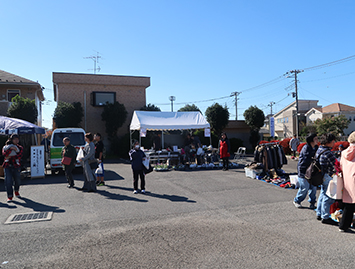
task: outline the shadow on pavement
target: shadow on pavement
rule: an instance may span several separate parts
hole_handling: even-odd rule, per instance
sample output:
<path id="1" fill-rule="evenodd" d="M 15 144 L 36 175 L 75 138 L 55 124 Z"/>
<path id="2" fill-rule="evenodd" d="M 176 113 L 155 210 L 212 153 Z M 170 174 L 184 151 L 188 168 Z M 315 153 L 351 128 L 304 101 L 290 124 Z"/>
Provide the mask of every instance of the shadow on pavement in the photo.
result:
<path id="1" fill-rule="evenodd" d="M 189 200 L 187 197 L 175 195 L 160 194 L 152 193 L 148 191 L 146 191 L 145 195 L 158 198 L 161 199 L 165 199 L 169 200 L 173 202 L 182 202 L 195 203 L 197 202 L 193 200 Z M 105 186 L 114 189 L 119 189 L 132 192 L 133 190 L 133 188 L 129 188 L 123 187 L 113 186 L 107 185 Z"/>
<path id="2" fill-rule="evenodd" d="M 1 203 L 0 201 L 0 209 L 1 207 L 6 208 L 13 209 L 14 208 L 18 208 L 16 206 L 11 203 Z"/>
<path id="3" fill-rule="evenodd" d="M 95 192 L 103 196 L 104 196 L 109 199 L 118 200 L 122 200 L 139 202 L 143 202 L 145 203 L 149 201 L 147 200 L 140 199 L 133 197 L 120 194 L 111 193 L 105 190 L 98 190 Z"/>
<path id="4" fill-rule="evenodd" d="M 35 211 L 52 211 L 56 213 L 63 213 L 66 211 L 63 209 L 59 209 L 59 207 L 46 205 L 41 203 L 36 202 L 30 199 L 21 197 L 20 199 L 24 202 L 22 202 L 15 200 L 11 203 L 27 208 L 30 208 L 34 210 Z"/>
<path id="5" fill-rule="evenodd" d="M 152 196 L 150 197 L 155 197 L 161 199 L 166 199 L 171 201 L 172 202 L 184 202 L 191 203 L 195 203 L 197 202 L 193 200 L 189 200 L 189 198 L 183 196 L 173 195 L 162 194 L 152 193 L 147 191 L 145 195 Z"/>

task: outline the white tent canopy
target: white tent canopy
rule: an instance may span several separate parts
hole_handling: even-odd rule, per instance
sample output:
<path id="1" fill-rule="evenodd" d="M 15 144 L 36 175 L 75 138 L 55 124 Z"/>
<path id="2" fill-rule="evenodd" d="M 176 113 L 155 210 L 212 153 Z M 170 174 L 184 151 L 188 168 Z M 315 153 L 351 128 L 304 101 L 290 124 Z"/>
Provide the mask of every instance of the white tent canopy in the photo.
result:
<path id="1" fill-rule="evenodd" d="M 139 130 L 144 129 L 148 131 L 159 130 L 178 130 L 195 129 L 199 129 L 210 128 L 210 125 L 205 118 L 200 112 L 170 112 L 148 111 L 134 111 L 132 119 L 130 126 L 130 130 Z"/>

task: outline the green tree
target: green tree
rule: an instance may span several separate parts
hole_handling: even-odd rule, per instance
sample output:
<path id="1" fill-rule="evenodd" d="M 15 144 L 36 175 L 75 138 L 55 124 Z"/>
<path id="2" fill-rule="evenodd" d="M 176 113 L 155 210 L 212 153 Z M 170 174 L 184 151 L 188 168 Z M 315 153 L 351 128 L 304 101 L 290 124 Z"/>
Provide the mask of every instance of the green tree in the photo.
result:
<path id="1" fill-rule="evenodd" d="M 243 115 L 245 119 L 245 123 L 250 127 L 253 129 L 261 130 L 259 129 L 264 125 L 265 117 L 265 116 L 262 110 L 261 110 L 256 106 L 251 106 L 246 110 L 245 110 Z"/>
<path id="2" fill-rule="evenodd" d="M 139 109 L 142 111 L 161 111 L 161 109 L 153 104 L 149 103 L 149 104 L 144 106 L 141 108 Z"/>
<path id="3" fill-rule="evenodd" d="M 229 121 L 229 112 L 227 107 L 226 106 L 224 107 L 217 103 L 215 103 L 207 108 L 205 113 L 207 121 L 210 123 L 211 127 L 212 131 L 213 130 L 219 135 L 222 131 L 227 125 Z"/>
<path id="4" fill-rule="evenodd" d="M 251 131 L 249 141 L 254 149 L 260 138 L 259 132 L 260 128 L 264 125 L 265 117 L 265 116 L 262 110 L 255 106 L 251 106 L 246 110 L 244 111 L 243 115 L 245 119 L 246 124 L 251 128 Z"/>
<path id="5" fill-rule="evenodd" d="M 80 122 L 81 122 L 84 115 L 83 110 L 83 109 L 80 102 L 69 103 L 65 102 L 58 102 L 58 104 L 54 112 L 53 120 L 55 121 L 56 125 L 59 128 L 74 127 L 80 127 Z"/>
<path id="6" fill-rule="evenodd" d="M 349 120 L 344 116 L 346 115 L 339 115 L 341 116 L 337 116 L 328 118 L 329 117 L 322 119 L 317 119 L 314 124 L 316 128 L 318 136 L 326 133 L 330 133 L 330 132 L 336 135 L 344 135 L 344 129 L 348 128 L 349 124 Z"/>
<path id="7" fill-rule="evenodd" d="M 25 120 L 32 123 L 36 123 L 37 121 L 38 113 L 37 108 L 35 104 L 35 100 L 32 100 L 28 98 L 24 98 L 19 96 L 19 95 L 14 96 L 11 101 L 12 103 L 7 112 L 8 116 L 11 117 L 20 119 Z"/>
<path id="8" fill-rule="evenodd" d="M 201 113 L 200 109 L 194 104 L 191 105 L 187 104 L 183 107 L 182 107 L 177 111 L 180 112 L 186 112 L 193 111 L 197 111 Z"/>
<path id="9" fill-rule="evenodd" d="M 105 121 L 105 126 L 106 132 L 111 140 L 117 137 L 117 130 L 123 125 L 126 120 L 127 116 L 127 112 L 124 105 L 116 101 L 116 102 L 110 104 L 106 104 L 103 111 L 101 115 L 102 120 Z"/>

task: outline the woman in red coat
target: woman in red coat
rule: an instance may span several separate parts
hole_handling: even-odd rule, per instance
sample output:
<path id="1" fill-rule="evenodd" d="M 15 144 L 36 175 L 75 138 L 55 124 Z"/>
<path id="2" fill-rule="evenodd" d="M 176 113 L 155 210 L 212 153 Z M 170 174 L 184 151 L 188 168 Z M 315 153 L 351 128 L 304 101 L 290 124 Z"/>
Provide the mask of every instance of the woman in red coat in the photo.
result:
<path id="1" fill-rule="evenodd" d="M 225 132 L 224 131 L 221 135 L 221 139 L 219 142 L 219 149 L 220 157 L 223 161 L 223 171 L 227 171 L 228 169 L 228 160 L 230 156 L 230 152 L 229 154 L 230 148 L 230 143 Z"/>

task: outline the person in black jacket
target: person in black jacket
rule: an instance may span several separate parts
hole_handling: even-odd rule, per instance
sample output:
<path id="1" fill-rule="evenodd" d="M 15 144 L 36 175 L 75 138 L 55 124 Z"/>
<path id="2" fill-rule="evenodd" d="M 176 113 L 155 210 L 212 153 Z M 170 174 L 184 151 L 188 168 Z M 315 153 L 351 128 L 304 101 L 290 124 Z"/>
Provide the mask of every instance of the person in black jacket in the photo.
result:
<path id="1" fill-rule="evenodd" d="M 306 139 L 307 143 L 302 149 L 299 156 L 298 169 L 298 181 L 300 186 L 296 196 L 293 203 L 297 209 L 302 207 L 301 203 L 306 197 L 308 192 L 309 199 L 310 205 L 310 209 L 315 209 L 316 195 L 317 187 L 310 184 L 306 178 L 305 180 L 305 173 L 311 162 L 318 148 L 318 138 L 316 134 L 310 134 Z"/>
<path id="2" fill-rule="evenodd" d="M 144 152 L 140 149 L 140 146 L 138 141 L 136 141 L 133 148 L 129 152 L 133 174 L 133 183 L 134 189 L 133 193 L 136 194 L 138 193 L 138 176 L 140 177 L 141 183 L 141 193 L 144 194 L 145 192 L 145 177 L 143 169 L 143 160 L 146 156 Z"/>

